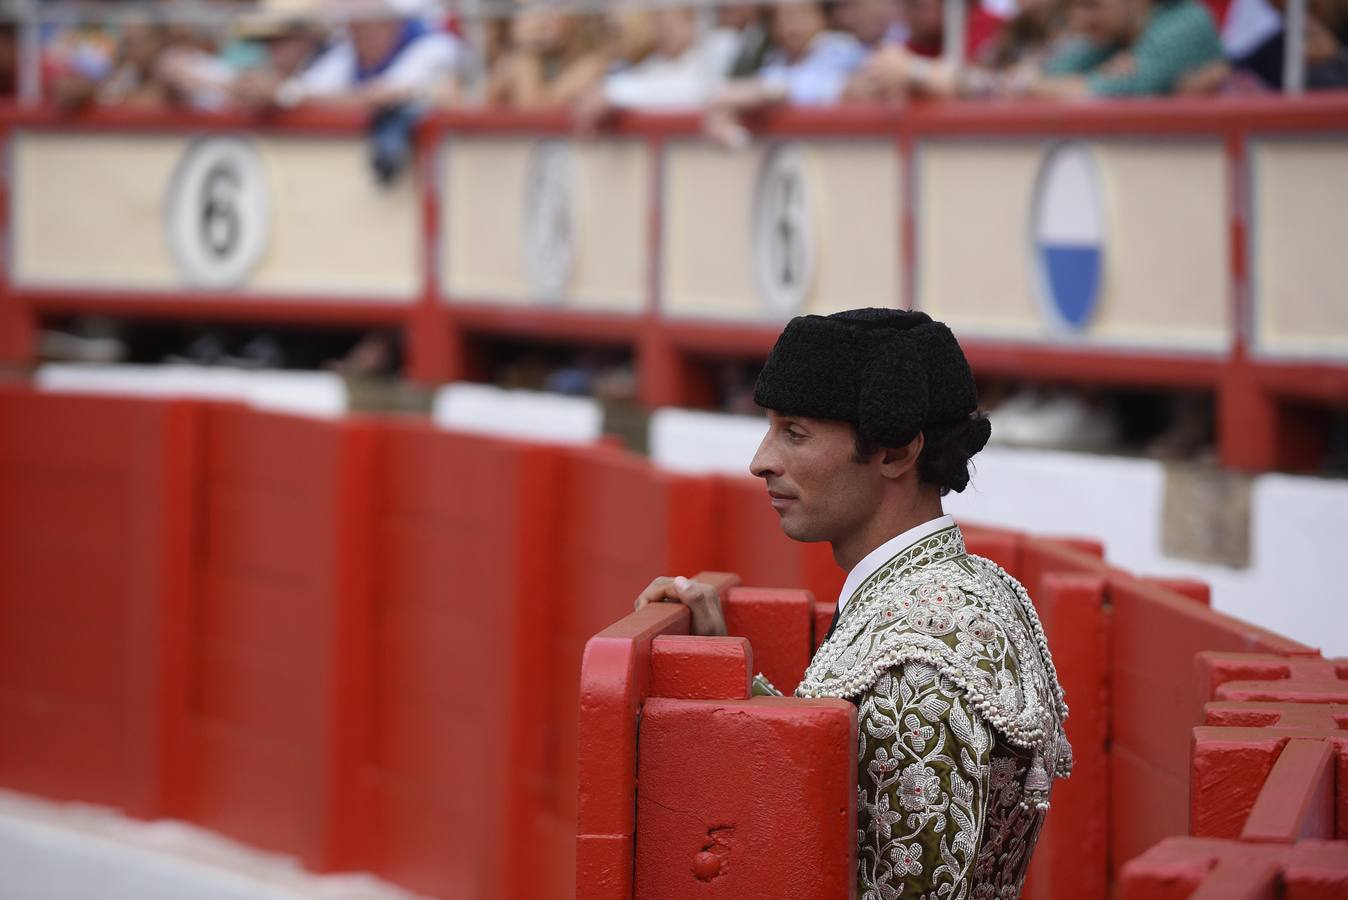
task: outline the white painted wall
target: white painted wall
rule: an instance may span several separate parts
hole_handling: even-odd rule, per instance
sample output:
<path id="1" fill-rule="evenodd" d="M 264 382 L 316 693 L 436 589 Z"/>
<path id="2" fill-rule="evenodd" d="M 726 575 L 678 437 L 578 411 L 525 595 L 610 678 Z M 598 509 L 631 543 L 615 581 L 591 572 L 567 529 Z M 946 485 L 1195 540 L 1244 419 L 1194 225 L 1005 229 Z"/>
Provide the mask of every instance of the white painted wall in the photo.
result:
<path id="1" fill-rule="evenodd" d="M 1320 648 L 1327 655 L 1348 656 L 1348 618 L 1343 611 L 1345 588 L 1335 564 L 1348 548 L 1348 481 L 1271 474 L 1257 476 L 1252 487 L 1251 505 L 1250 566 L 1240 569 L 1167 557 L 1161 551 L 1161 513 L 1164 484 L 1163 466 L 1156 461 L 1036 450 L 989 448 L 975 457 L 976 469 L 970 488 L 946 498 L 946 509 L 965 520 L 1013 528 L 1037 535 L 1082 535 L 1103 541 L 1108 560 L 1138 574 L 1190 576 L 1210 583 L 1214 608 Z"/>
<path id="2" fill-rule="evenodd" d="M 505 389 L 490 385 L 465 382 L 457 382 L 440 387 L 433 399 L 431 418 L 437 427 L 491 435 L 507 438 L 566 444 L 586 444 L 595 442 L 602 436 L 603 410 L 599 402 L 591 398 L 566 396 L 554 393 Z"/>
<path id="3" fill-rule="evenodd" d="M 336 373 L 286 370 L 247 370 L 228 367 L 210 367 L 190 365 L 158 365 L 54 363 L 40 366 L 34 374 L 34 384 L 40 390 L 52 392 L 168 398 L 179 397 L 240 402 L 261 410 L 329 419 L 343 416 L 350 409 L 346 383 Z"/>

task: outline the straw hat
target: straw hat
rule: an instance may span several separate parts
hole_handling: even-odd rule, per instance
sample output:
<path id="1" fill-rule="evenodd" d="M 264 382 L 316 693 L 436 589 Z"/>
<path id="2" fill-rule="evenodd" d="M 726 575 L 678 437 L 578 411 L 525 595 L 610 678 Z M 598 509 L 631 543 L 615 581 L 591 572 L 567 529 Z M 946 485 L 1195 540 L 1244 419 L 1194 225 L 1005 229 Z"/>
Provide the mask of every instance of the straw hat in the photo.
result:
<path id="1" fill-rule="evenodd" d="M 286 37 L 320 29 L 326 25 L 331 12 L 321 0 L 262 0 L 255 9 L 241 17 L 236 28 L 236 34 L 240 39 L 261 41 Z"/>

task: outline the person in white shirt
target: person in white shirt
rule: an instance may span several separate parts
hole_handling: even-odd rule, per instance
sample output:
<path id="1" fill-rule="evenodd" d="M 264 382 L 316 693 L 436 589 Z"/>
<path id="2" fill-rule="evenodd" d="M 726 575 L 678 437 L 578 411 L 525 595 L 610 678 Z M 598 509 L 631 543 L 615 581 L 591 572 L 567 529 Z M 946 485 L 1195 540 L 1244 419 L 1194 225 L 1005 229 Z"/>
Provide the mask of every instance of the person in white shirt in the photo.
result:
<path id="1" fill-rule="evenodd" d="M 710 138 L 728 147 L 747 145 L 749 136 L 741 121 L 747 113 L 784 103 L 801 106 L 830 106 L 841 100 L 849 78 L 863 62 L 866 50 L 851 34 L 829 30 L 827 14 L 823 4 L 806 0 L 785 0 L 774 7 L 772 26 L 773 49 L 766 56 L 762 68 L 754 75 L 729 81 L 712 104 L 704 123 L 704 130 Z"/>
<path id="2" fill-rule="evenodd" d="M 305 69 L 276 88 L 273 99 L 277 106 L 287 107 L 307 103 L 337 104 L 370 109 L 443 99 L 463 72 L 467 51 L 461 39 L 427 21 L 421 0 L 357 0 L 348 7 L 351 18 L 343 34 Z"/>
<path id="3" fill-rule="evenodd" d="M 717 94 L 725 80 L 738 45 L 735 35 L 727 30 L 714 30 L 698 39 L 694 9 L 684 7 L 659 9 L 651 14 L 654 42 L 653 52 L 635 64 L 608 75 L 578 103 L 575 112 L 578 131 L 588 132 L 611 113 L 621 110 L 638 110 L 669 113 L 699 111 Z"/>
<path id="4" fill-rule="evenodd" d="M 1024 588 L 996 564 L 967 552 L 959 527 L 942 511 L 942 495 L 968 486 L 970 458 L 986 445 L 990 432 L 967 360 L 950 330 L 919 311 L 864 309 L 790 320 L 755 384 L 755 401 L 768 411 L 770 426 L 749 467 L 764 485 L 786 535 L 798 541 L 828 541 L 838 564 L 849 572 L 832 626 L 795 692 L 797 696 L 850 699 L 857 707 L 857 896 L 1018 897 L 1056 778 L 1069 773 L 1072 755 L 1063 727 L 1067 710 L 1043 630 Z M 694 634 L 725 635 L 720 597 L 712 586 L 683 579 L 659 578 L 635 602 L 683 602 L 689 607 Z"/>

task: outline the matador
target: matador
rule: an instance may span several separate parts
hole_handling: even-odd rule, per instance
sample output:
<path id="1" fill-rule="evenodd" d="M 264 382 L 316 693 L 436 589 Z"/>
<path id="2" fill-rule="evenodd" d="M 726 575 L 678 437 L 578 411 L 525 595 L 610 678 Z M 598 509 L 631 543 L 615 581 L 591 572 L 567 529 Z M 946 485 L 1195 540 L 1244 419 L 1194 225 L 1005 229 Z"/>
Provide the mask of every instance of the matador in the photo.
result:
<path id="1" fill-rule="evenodd" d="M 842 697 L 858 706 L 857 835 L 857 895 L 861 900 L 1017 898 L 1047 811 L 1053 782 L 1071 771 L 1071 749 L 1064 732 L 1067 709 L 1042 627 L 1024 587 L 995 563 L 967 552 L 960 529 L 943 510 L 941 498 L 968 485 L 970 459 L 987 443 L 991 424 L 978 409 L 976 385 L 965 355 L 948 327 L 919 312 L 863 309 L 793 318 L 777 341 L 756 383 L 755 400 L 768 414 L 769 428 L 749 467 L 763 482 L 787 536 L 800 541 L 828 541 L 846 576 L 833 624 L 796 690 L 797 697 Z M 725 634 L 719 596 L 711 586 L 684 578 L 658 578 L 637 599 L 637 606 L 660 600 L 687 603 L 696 634 Z M 759 679 L 756 690 L 776 691 Z"/>

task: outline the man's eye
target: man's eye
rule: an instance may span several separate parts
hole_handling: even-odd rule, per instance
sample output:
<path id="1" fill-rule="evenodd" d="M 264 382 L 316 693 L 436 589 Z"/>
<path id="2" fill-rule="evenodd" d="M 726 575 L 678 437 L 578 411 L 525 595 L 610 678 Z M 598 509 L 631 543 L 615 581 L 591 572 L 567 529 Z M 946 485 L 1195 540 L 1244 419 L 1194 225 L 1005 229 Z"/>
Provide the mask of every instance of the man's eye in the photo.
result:
<path id="1" fill-rule="evenodd" d="M 788 429 L 787 434 L 790 440 L 795 441 L 803 440 L 806 436 L 803 432 L 801 432 L 794 429 Z"/>

